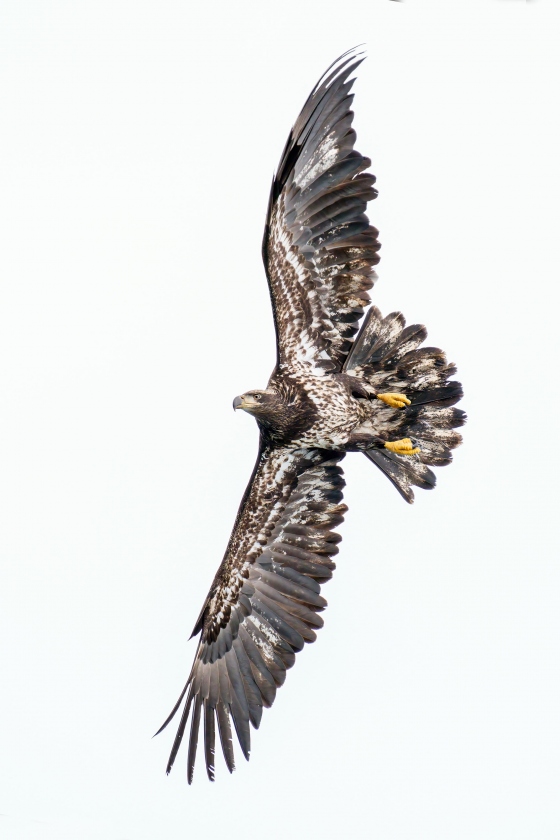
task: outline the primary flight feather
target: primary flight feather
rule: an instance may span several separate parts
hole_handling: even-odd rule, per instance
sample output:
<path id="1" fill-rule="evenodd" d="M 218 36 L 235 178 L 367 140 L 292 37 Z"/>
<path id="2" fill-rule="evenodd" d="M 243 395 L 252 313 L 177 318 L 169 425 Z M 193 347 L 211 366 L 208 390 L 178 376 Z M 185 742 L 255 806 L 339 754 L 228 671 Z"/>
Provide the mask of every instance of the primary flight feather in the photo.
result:
<path id="1" fill-rule="evenodd" d="M 192 633 L 201 635 L 188 682 L 161 731 L 185 702 L 166 772 L 170 772 L 190 718 L 188 781 L 192 782 L 201 720 L 204 728 L 204 755 L 208 778 L 214 780 L 216 729 L 229 772 L 234 769 L 233 724 L 243 755 L 249 759 L 251 726 L 259 728 L 263 707 L 270 706 L 303 644 L 314 641 L 323 623 L 321 585 L 332 577 L 340 537 L 335 531 L 348 508 L 342 503 L 343 475 L 340 463 L 347 452 L 360 452 L 377 465 L 409 503 L 413 501 L 412 485 L 432 489 L 436 479 L 429 465 L 445 466 L 462 437 L 454 430 L 464 422 L 464 413 L 453 406 L 463 396 L 460 383 L 448 380 L 456 371 L 440 349 L 420 346 L 428 334 L 422 325 L 405 326 L 404 316 L 397 312 L 384 317 L 372 306 L 358 329 L 376 276 L 372 268 L 379 260 L 378 232 L 364 215 L 368 202 L 376 197 L 375 177 L 366 171 L 372 162 L 354 149 L 352 74 L 362 60 L 353 50 L 336 61 L 313 89 L 291 131 L 272 184 L 263 241 L 263 258 L 271 296 L 277 342 L 277 361 L 266 389 L 246 391 L 232 405 L 254 415 L 260 430 L 259 453 L 225 553 Z"/>

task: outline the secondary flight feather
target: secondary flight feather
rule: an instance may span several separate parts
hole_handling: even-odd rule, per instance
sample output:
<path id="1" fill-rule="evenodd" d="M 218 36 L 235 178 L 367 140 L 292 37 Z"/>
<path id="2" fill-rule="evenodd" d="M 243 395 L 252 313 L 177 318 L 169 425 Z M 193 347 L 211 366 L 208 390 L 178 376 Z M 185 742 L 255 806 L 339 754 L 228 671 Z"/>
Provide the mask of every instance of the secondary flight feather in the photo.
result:
<path id="1" fill-rule="evenodd" d="M 387 476 L 406 501 L 413 502 L 413 486 L 431 489 L 436 479 L 430 467 L 447 465 L 461 438 L 455 429 L 464 423 L 464 413 L 453 406 L 463 396 L 460 383 L 450 380 L 456 370 L 440 349 L 422 346 L 427 334 L 423 325 L 407 326 L 399 311 L 384 317 L 372 306 L 360 326 L 374 281 L 379 248 L 378 233 L 365 214 L 367 203 L 376 197 L 375 176 L 366 171 L 372 162 L 354 149 L 352 74 L 364 58 L 352 51 L 340 57 L 314 87 L 290 133 L 271 187 L 263 244 L 263 258 L 271 296 L 277 343 L 277 363 L 265 390 L 250 390 L 235 398 L 233 405 L 255 416 L 260 432 L 259 453 L 225 553 L 192 633 L 200 636 L 192 670 L 182 693 L 161 731 L 183 706 L 167 769 L 171 770 L 189 723 L 187 780 L 192 783 L 201 723 L 203 727 L 204 758 L 208 777 L 214 779 L 217 734 L 228 770 L 234 771 L 233 730 L 246 759 L 251 750 L 251 727 L 259 728 L 263 709 L 270 706 L 303 644 L 315 641 L 326 603 L 320 587 L 332 577 L 340 536 L 335 532 L 348 508 L 342 503 L 344 480 L 340 463 L 348 452 L 362 453 Z"/>

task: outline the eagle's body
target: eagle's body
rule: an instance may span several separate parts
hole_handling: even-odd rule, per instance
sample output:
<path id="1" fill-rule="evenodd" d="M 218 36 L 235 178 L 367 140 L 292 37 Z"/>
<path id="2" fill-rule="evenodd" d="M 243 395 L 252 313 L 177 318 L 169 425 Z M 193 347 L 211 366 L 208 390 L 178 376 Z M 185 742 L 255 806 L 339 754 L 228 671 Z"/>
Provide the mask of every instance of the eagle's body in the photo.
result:
<path id="1" fill-rule="evenodd" d="M 339 463 L 347 452 L 361 452 L 382 470 L 407 501 L 413 501 L 412 485 L 431 489 L 436 480 L 428 465 L 444 466 L 461 439 L 455 429 L 464 422 L 464 414 L 452 406 L 462 397 L 461 385 L 448 379 L 456 371 L 438 348 L 420 347 L 427 334 L 423 325 L 407 326 L 400 312 L 384 317 L 371 306 L 358 333 L 378 259 L 377 233 L 364 214 L 368 201 L 376 197 L 373 175 L 363 173 L 371 162 L 355 151 L 349 76 L 361 61 L 352 56 L 339 59 L 336 69 L 316 86 L 292 129 L 272 185 L 263 248 L 277 335 L 277 363 L 265 390 L 244 392 L 233 405 L 255 415 L 260 431 L 259 454 L 222 561 L 192 633 L 201 635 L 193 667 L 186 685 L 165 726 L 188 695 L 168 766 L 170 771 L 192 710 L 187 776 L 192 780 L 201 716 L 204 720 L 205 759 L 208 775 L 213 780 L 216 721 L 227 767 L 233 769 L 232 719 L 245 757 L 250 757 L 250 723 L 258 728 L 264 705 L 269 707 L 303 643 L 314 641 L 323 622 L 319 614 L 326 605 L 319 587 L 332 576 L 339 535 L 334 530 L 342 521 L 346 506 L 341 503 L 344 481 Z"/>
<path id="2" fill-rule="evenodd" d="M 270 436 L 279 443 L 297 448 L 310 447 L 339 450 L 346 447 L 352 432 L 366 417 L 369 412 L 351 395 L 346 376 L 336 373 L 326 374 L 319 378 L 303 371 L 296 375 L 290 374 L 284 375 L 276 370 L 267 387 L 282 396 L 288 422 L 287 426 L 276 432 L 274 427 L 270 427 Z"/>

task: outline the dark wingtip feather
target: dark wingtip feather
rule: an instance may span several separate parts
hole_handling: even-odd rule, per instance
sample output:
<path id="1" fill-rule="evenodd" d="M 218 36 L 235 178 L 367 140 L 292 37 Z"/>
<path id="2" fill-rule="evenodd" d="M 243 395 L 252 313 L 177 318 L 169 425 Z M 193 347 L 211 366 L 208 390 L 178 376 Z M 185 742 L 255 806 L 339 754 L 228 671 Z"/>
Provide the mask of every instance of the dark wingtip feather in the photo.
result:
<path id="1" fill-rule="evenodd" d="M 166 770 L 166 774 L 169 775 L 173 766 L 177 754 L 181 744 L 189 714 L 190 709 L 193 697 L 192 683 L 189 692 L 189 693 L 172 747 Z"/>
<path id="2" fill-rule="evenodd" d="M 250 758 L 251 740 L 250 732 L 249 717 L 241 706 L 235 691 L 232 696 L 232 702 L 230 708 L 236 732 L 241 749 L 244 756 L 248 762 Z"/>
<path id="3" fill-rule="evenodd" d="M 197 749 L 202 700 L 201 695 L 197 693 L 195 701 L 191 724 L 191 730 L 189 739 L 188 762 L 188 784 L 192 784 Z"/>
<path id="4" fill-rule="evenodd" d="M 232 734 L 228 707 L 221 701 L 217 705 L 216 710 L 218 721 L 218 729 L 224 757 L 228 771 L 231 773 L 235 770 L 235 765 Z"/>
<path id="5" fill-rule="evenodd" d="M 191 681 L 190 676 L 189 679 L 185 685 L 177 701 L 172 710 L 164 722 L 152 737 L 153 739 L 162 732 L 172 720 L 180 706 L 180 705 L 187 690 Z"/>
<path id="6" fill-rule="evenodd" d="M 206 767 L 209 780 L 213 782 L 215 779 L 215 722 L 214 709 L 207 700 L 204 704 L 205 713 L 204 718 L 205 759 Z"/>

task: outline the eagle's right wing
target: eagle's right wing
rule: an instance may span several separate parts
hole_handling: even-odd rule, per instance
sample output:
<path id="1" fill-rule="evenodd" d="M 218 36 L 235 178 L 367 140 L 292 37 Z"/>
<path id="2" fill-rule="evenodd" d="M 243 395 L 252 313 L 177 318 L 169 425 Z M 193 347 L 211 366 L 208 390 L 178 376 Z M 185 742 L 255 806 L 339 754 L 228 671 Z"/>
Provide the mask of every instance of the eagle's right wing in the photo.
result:
<path id="1" fill-rule="evenodd" d="M 250 723 L 258 729 L 264 706 L 271 706 L 277 689 L 284 682 L 286 670 L 294 664 L 296 652 L 316 638 L 315 631 L 324 624 L 318 613 L 327 605 L 320 593 L 320 584 L 331 578 L 340 537 L 331 530 L 342 522 L 346 506 L 341 504 L 344 481 L 338 462 L 344 457 L 343 453 L 314 450 L 262 449 L 241 505 L 227 550 L 192 634 L 202 632 L 190 677 L 176 705 L 160 731 L 168 724 L 187 695 L 184 708 L 167 767 L 170 772 L 191 714 L 188 759 L 188 782 L 192 782 L 201 716 L 204 721 L 205 762 L 209 779 L 214 780 L 214 765 L 216 720 L 227 768 L 234 769 L 231 719 L 243 753 L 248 760 L 250 749 Z"/>
<path id="2" fill-rule="evenodd" d="M 363 60 L 353 51 L 338 58 L 334 71 L 325 74 L 311 93 L 290 133 L 272 184 L 263 243 L 263 257 L 268 279 L 276 329 L 278 366 L 292 371 L 303 368 L 316 375 L 341 369 L 364 311 L 375 276 L 372 268 L 379 260 L 377 230 L 371 226 L 365 213 L 367 202 L 377 195 L 374 175 L 364 172 L 372 162 L 354 149 L 356 134 L 352 127 L 352 73 Z"/>

